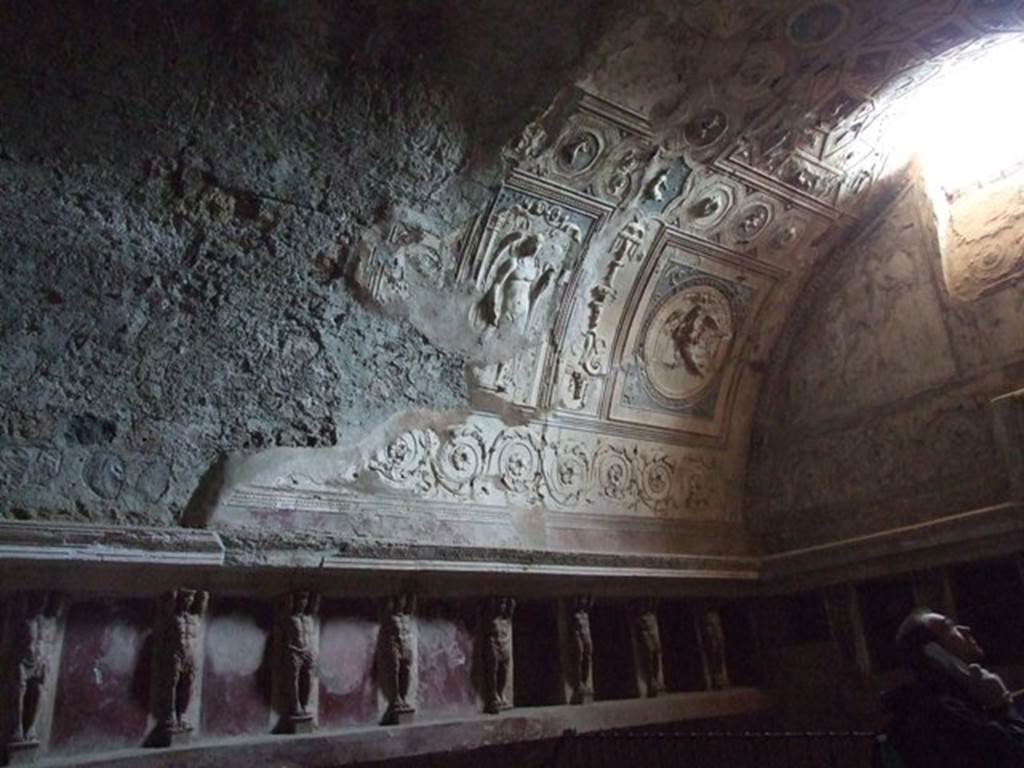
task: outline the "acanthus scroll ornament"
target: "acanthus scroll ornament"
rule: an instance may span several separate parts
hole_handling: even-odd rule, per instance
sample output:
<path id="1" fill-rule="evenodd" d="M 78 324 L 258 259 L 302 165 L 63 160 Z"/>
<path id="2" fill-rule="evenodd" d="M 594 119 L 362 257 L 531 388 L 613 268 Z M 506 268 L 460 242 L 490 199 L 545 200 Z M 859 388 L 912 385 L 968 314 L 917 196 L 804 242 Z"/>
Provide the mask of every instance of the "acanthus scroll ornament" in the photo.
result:
<path id="1" fill-rule="evenodd" d="M 595 462 L 598 485 L 602 493 L 607 497 L 620 500 L 624 500 L 633 494 L 635 481 L 634 463 L 628 453 L 621 449 L 607 445 L 597 452 Z"/>
<path id="2" fill-rule="evenodd" d="M 723 501 L 717 462 L 708 455 L 674 457 L 661 451 L 601 440 L 592 443 L 565 438 L 553 441 L 528 426 L 505 427 L 489 440 L 479 425 L 472 423 L 449 428 L 441 435 L 426 429 L 411 430 L 378 451 L 366 466 L 383 482 L 394 489 L 435 497 L 468 500 L 506 499 L 510 502 L 532 504 L 542 500 L 561 507 L 608 503 L 663 514 L 682 511 L 704 514 L 721 508 Z M 579 372 L 585 382 L 601 374 L 596 362 L 594 368 L 578 367 L 566 372 L 566 383 L 571 397 L 572 372 Z M 580 392 L 586 398 L 585 386 Z"/>
<path id="3" fill-rule="evenodd" d="M 484 473 L 486 466 L 487 447 L 481 431 L 477 426 L 465 425 L 449 430 L 447 437 L 437 451 L 437 479 L 442 486 L 454 494 L 468 489 L 472 496 L 475 489 L 475 482 Z"/>
<path id="4" fill-rule="evenodd" d="M 673 482 L 673 467 L 663 456 L 647 457 L 643 463 L 639 475 L 639 495 L 646 505 L 656 511 L 662 511 L 670 505 Z"/>
<path id="5" fill-rule="evenodd" d="M 582 498 L 590 484 L 590 457 L 582 444 L 568 440 L 546 445 L 545 458 L 543 468 L 546 487 L 555 500 L 564 505 L 575 504 Z"/>
<path id="6" fill-rule="evenodd" d="M 369 463 L 369 467 L 392 484 L 407 486 L 412 485 L 427 491 L 435 480 L 428 458 L 435 453 L 439 443 L 435 433 L 425 430 L 414 430 L 401 435 L 387 446 L 376 453 Z"/>
<path id="7" fill-rule="evenodd" d="M 501 433 L 492 447 L 491 456 L 492 467 L 500 484 L 508 491 L 535 496 L 537 489 L 542 478 L 540 453 L 541 445 L 538 439 L 527 428 L 512 428 Z"/>

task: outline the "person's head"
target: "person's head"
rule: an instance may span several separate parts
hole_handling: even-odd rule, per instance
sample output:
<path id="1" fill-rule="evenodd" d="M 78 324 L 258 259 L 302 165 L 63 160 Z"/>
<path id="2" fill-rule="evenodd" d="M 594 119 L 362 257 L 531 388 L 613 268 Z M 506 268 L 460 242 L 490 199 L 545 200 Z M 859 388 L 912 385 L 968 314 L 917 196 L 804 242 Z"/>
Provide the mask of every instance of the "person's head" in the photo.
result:
<path id="1" fill-rule="evenodd" d="M 901 624 L 896 635 L 895 644 L 898 657 L 907 667 L 918 667 L 922 660 L 922 650 L 927 643 L 934 642 L 951 654 L 967 663 L 980 661 L 984 656 L 984 651 L 975 639 L 969 627 L 957 623 L 950 618 L 928 609 L 916 609 L 907 616 Z"/>

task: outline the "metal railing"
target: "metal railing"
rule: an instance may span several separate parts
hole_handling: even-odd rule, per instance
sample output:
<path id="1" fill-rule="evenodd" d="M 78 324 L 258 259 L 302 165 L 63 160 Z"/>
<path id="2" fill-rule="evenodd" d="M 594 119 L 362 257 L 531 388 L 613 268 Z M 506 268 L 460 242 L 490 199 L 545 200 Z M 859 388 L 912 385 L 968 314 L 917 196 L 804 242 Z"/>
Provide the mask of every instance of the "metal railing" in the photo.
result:
<path id="1" fill-rule="evenodd" d="M 716 768 L 870 768 L 874 765 L 877 734 L 869 732 L 724 732 L 614 731 L 579 734 L 568 730 L 557 747 L 551 768 Z"/>

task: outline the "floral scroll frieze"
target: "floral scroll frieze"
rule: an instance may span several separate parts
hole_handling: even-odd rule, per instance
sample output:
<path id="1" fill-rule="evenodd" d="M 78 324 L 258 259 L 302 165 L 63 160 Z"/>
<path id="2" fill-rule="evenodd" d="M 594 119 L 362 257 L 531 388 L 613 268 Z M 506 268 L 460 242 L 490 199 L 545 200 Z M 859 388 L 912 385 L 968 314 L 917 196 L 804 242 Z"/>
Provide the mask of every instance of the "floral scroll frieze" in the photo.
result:
<path id="1" fill-rule="evenodd" d="M 470 423 L 439 432 L 429 429 L 416 429 L 403 433 L 373 455 L 367 466 L 385 485 L 395 490 L 431 498 L 461 499 L 482 503 L 518 502 L 573 508 L 593 505 L 664 515 L 676 513 L 712 513 L 723 505 L 722 483 L 715 457 L 677 456 L 633 443 L 583 440 L 562 437 L 551 441 L 544 433 L 527 426 L 504 428 L 489 439 L 482 428 Z"/>

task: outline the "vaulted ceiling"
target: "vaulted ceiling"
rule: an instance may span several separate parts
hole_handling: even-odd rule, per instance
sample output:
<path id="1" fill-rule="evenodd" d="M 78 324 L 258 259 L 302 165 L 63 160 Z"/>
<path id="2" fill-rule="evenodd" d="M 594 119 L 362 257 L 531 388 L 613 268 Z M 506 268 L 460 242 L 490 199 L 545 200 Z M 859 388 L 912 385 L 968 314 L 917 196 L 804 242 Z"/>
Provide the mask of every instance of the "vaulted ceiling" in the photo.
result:
<path id="1" fill-rule="evenodd" d="M 184 265 L 150 269 L 158 278 L 123 280 L 163 296 L 147 301 L 165 315 L 126 323 L 137 381 L 110 394 L 126 397 L 133 421 L 176 434 L 170 451 L 195 455 L 164 470 L 156 491 L 128 499 L 125 479 L 150 471 L 118 450 L 91 457 L 91 442 L 67 438 L 82 470 L 45 498 L 59 507 L 81 491 L 87 505 L 150 504 L 195 486 L 198 470 L 220 451 L 282 446 L 215 465 L 185 518 L 192 524 L 329 528 L 345 535 L 494 546 L 653 552 L 744 552 L 750 549 L 743 524 L 743 489 L 751 426 L 764 376 L 785 345 L 789 320 L 823 255 L 836 252 L 904 186 L 907 157 L 891 147 L 892 124 L 916 88 L 994 42 L 1024 30 L 1022 4 L 1005 0 L 737 2 L 644 0 L 636 3 L 566 3 L 546 16 L 542 4 L 511 4 L 503 10 L 440 3 L 271 6 L 196 20 L 170 5 L 155 14 L 132 13 L 113 43 L 87 55 L 90 19 L 80 19 L 61 33 L 64 71 L 49 79 L 33 69 L 32 48 L 68 20 L 29 9 L 5 33 L 16 83 L 59 92 L 59 97 L 23 100 L 0 145 L 5 158 L 58 166 L 56 183 L 29 173 L 25 195 L 66 215 L 65 197 L 79 193 L 82 211 L 99 211 L 85 228 L 130 251 L 184 253 Z M 32 339 L 43 317 L 68 318 L 74 290 L 53 274 L 49 306 L 31 307 L 7 324 Z M 136 130 L 131 139 L 98 118 L 91 132 L 78 130 L 69 117 L 108 108 Z M 119 215 L 145 225 L 120 227 L 91 196 L 106 185 L 129 203 Z M 21 236 L 27 249 L 57 250 L 43 216 Z M 61 382 L 59 395 L 80 410 L 97 395 Z M 11 379 L 26 413 L 37 407 L 18 368 Z M 53 391 L 62 363 L 55 362 L 37 391 Z M 292 420 L 269 437 L 249 424 Z M 149 271 L 128 257 L 109 274 Z M 118 164 L 146 169 L 113 183 Z M 182 411 L 185 400 L 208 409 L 199 418 Z M 78 173 L 93 162 L 110 166 L 104 175 Z M 337 440 L 334 424 L 359 426 Z M 180 332 L 177 357 L 163 354 Z"/>
<path id="2" fill-rule="evenodd" d="M 653 551 L 746 551 L 742 523 L 743 481 L 752 420 L 765 372 L 815 264 L 887 205 L 906 180 L 906 160 L 887 140 L 893 118 L 918 86 L 1024 24 L 1016 2 L 884 2 L 720 3 L 640 3 L 614 12 L 574 79 L 502 149 L 507 173 L 480 213 L 444 231 L 413 207 L 392 208 L 359 237 L 351 280 L 366 302 L 391 317 L 410 321 L 436 345 L 469 356 L 472 416 L 400 415 L 347 461 L 310 472 L 295 458 L 226 491 L 197 519 L 246 523 L 266 519 L 252 489 L 294 488 L 298 476 L 319 492 L 331 487 L 345 499 L 395 496 L 403 510 L 412 498 L 498 516 L 485 535 L 449 518 L 427 527 L 461 543 Z M 394 525 L 377 522 L 374 534 L 387 538 Z"/>

